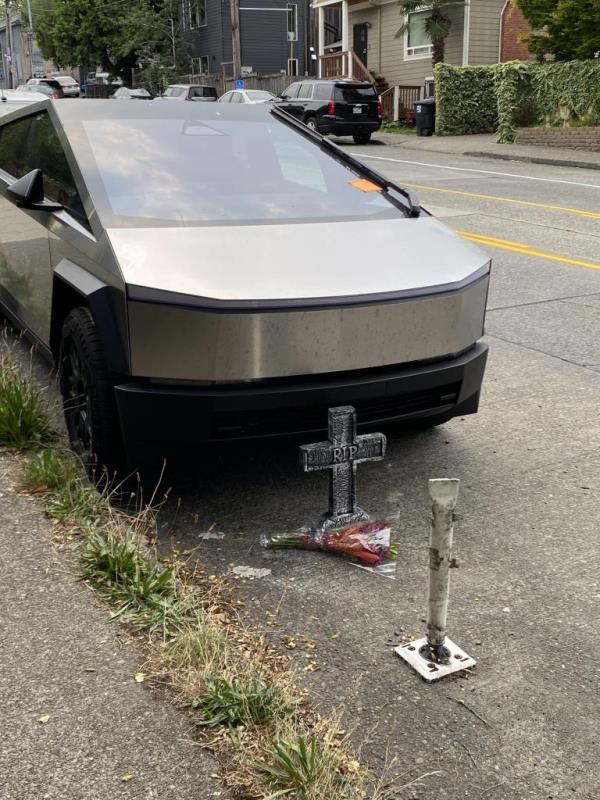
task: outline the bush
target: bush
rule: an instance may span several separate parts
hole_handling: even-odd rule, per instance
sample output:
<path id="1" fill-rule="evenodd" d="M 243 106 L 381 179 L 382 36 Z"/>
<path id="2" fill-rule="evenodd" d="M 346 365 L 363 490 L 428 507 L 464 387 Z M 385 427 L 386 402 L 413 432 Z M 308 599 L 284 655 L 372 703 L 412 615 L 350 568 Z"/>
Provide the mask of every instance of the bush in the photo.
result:
<path id="1" fill-rule="evenodd" d="M 436 131 L 440 134 L 456 135 L 491 132 L 497 131 L 499 142 L 513 142 L 518 128 L 533 125 L 560 126 L 600 125 L 600 60 L 545 63 L 515 61 L 492 66 L 474 67 L 454 67 L 444 64 L 437 65 L 435 69 L 437 110 Z"/>
<path id="2" fill-rule="evenodd" d="M 498 115 L 494 77 L 494 67 L 482 66 L 455 67 L 445 64 L 438 64 L 435 68 L 436 124 L 436 133 L 443 135 L 457 135 L 495 132 L 498 126 Z"/>

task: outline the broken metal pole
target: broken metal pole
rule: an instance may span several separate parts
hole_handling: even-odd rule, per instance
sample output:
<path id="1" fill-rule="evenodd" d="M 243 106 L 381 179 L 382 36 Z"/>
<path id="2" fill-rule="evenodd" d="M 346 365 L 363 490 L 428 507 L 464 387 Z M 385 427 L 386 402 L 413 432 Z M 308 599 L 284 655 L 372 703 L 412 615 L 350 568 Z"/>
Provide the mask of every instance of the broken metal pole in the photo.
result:
<path id="1" fill-rule="evenodd" d="M 460 481 L 456 479 L 430 479 L 429 484 L 429 495 L 432 502 L 432 518 L 429 553 L 429 587 L 427 640 L 432 658 L 435 662 L 448 663 L 448 650 L 444 647 L 447 633 L 447 617 L 449 594 L 449 571 L 452 565 L 452 556 L 454 512 L 458 498 Z"/>
<path id="2" fill-rule="evenodd" d="M 427 681 L 434 681 L 455 672 L 462 671 L 475 665 L 476 661 L 447 637 L 447 618 L 449 595 L 449 569 L 455 565 L 452 555 L 454 512 L 457 503 L 460 481 L 456 479 L 430 479 L 429 484 L 429 495 L 432 502 L 432 518 L 429 545 L 429 591 L 427 637 L 409 641 L 396 647 L 395 652 Z"/>

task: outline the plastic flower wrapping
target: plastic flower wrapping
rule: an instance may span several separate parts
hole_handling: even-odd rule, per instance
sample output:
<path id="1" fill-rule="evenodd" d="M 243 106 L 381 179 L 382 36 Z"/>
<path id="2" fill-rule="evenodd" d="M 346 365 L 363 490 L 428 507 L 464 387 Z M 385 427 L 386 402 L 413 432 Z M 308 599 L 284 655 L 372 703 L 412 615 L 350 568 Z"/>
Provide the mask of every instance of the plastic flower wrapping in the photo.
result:
<path id="1" fill-rule="evenodd" d="M 294 532 L 261 537 L 261 542 L 264 547 L 275 549 L 291 548 L 309 550 L 319 550 L 340 554 L 365 565 L 376 566 L 397 555 L 395 546 L 391 542 L 391 527 L 387 522 L 377 521 L 355 523 L 347 526 L 327 531 L 322 531 L 311 529 L 303 529 Z"/>

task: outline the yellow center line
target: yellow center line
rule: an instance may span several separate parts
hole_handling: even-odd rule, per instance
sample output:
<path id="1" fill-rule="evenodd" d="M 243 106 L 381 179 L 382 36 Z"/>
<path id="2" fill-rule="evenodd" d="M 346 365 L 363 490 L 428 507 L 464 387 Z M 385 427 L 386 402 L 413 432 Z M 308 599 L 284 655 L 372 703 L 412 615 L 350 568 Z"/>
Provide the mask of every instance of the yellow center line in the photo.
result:
<path id="1" fill-rule="evenodd" d="M 559 212 L 574 214 L 580 216 L 593 219 L 600 219 L 600 212 L 593 212 L 575 208 L 565 207 L 522 200 L 511 198 L 464 191 L 437 187 L 415 183 L 408 183 L 403 181 L 402 185 L 412 188 L 421 189 L 428 191 L 440 192 L 494 201 L 533 207 Z"/>
<path id="2" fill-rule="evenodd" d="M 533 256 L 545 259 L 579 266 L 591 269 L 600 270 L 600 264 L 572 258 L 565 256 L 540 250 L 524 243 L 515 242 L 472 232 L 458 230 L 457 232 L 466 239 L 478 244 L 507 250 L 530 256 Z"/>

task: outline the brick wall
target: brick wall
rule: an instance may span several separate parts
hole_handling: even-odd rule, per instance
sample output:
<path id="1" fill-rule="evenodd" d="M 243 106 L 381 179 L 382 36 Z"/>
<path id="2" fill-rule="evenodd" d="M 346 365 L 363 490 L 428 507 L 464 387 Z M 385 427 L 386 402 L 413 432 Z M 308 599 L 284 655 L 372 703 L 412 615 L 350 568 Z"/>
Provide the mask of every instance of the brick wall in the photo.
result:
<path id="1" fill-rule="evenodd" d="M 500 53 L 500 61 L 505 62 L 515 60 L 528 60 L 530 55 L 526 45 L 520 41 L 520 35 L 530 32 L 530 26 L 520 11 L 511 0 L 505 7 L 502 14 L 501 42 Z"/>
<path id="2" fill-rule="evenodd" d="M 548 128 L 544 127 L 519 129 L 516 141 L 517 144 L 536 145 L 543 147 L 558 147 L 581 150 L 600 152 L 600 126 L 591 126 L 589 127 L 557 128 Z"/>

